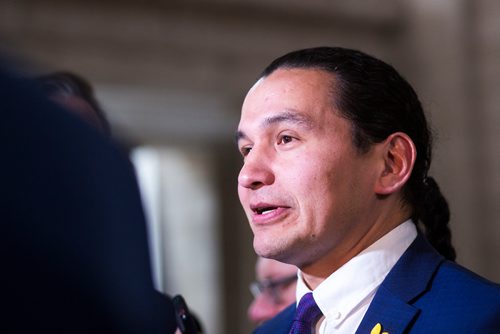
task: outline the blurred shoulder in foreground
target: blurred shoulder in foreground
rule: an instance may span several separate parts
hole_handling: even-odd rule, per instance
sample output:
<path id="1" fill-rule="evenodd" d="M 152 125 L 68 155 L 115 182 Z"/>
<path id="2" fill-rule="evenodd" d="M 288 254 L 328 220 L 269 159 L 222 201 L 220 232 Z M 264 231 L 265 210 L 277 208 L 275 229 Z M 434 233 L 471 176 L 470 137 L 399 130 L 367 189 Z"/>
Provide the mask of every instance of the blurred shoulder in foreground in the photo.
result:
<path id="1" fill-rule="evenodd" d="M 2 308 L 1 331 L 11 333 L 45 332 L 74 333 L 116 332 L 125 333 L 173 333 L 176 326 L 171 301 L 154 290 L 147 245 L 145 221 L 133 168 L 127 157 L 107 138 L 38 93 L 31 82 L 20 79 L 10 72 L 0 62 L 0 134 L 3 145 L 0 173 L 2 180 L 0 218 L 3 227 L 1 245 L 3 269 Z"/>

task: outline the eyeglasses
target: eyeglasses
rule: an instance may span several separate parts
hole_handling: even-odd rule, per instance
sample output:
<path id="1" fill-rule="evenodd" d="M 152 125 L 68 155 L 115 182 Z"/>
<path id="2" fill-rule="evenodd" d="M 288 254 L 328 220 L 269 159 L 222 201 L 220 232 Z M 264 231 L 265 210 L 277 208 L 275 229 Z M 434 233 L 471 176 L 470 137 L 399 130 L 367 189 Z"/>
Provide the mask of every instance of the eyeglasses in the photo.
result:
<path id="1" fill-rule="evenodd" d="M 281 295 L 283 289 L 292 283 L 296 281 L 298 275 L 294 274 L 293 275 L 278 279 L 274 280 L 272 279 L 268 279 L 260 281 L 255 281 L 250 284 L 250 290 L 254 297 L 255 298 L 259 296 L 260 294 L 264 294 L 270 297 L 274 304 L 280 304 L 282 301 Z"/>

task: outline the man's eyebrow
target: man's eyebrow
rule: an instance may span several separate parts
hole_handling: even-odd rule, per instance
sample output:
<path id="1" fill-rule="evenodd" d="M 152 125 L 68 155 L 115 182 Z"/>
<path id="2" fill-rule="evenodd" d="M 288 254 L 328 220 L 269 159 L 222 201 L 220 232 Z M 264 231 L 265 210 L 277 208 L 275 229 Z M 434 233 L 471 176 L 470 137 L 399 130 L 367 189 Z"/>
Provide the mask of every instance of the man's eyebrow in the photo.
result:
<path id="1" fill-rule="evenodd" d="M 264 127 L 277 123 L 288 122 L 286 123 L 291 123 L 303 126 L 309 128 L 313 127 L 310 118 L 297 112 L 293 110 L 288 110 L 278 114 L 265 118 L 261 126 Z"/>
<path id="2" fill-rule="evenodd" d="M 238 130 L 235 135 L 234 140 L 235 138 L 235 143 L 238 144 L 241 139 L 243 139 L 247 138 L 246 134 L 242 131 Z"/>
<path id="3" fill-rule="evenodd" d="M 313 127 L 313 124 L 309 117 L 303 115 L 292 109 L 287 109 L 289 110 L 265 118 L 261 123 L 260 126 L 264 128 L 277 123 L 290 123 L 299 125 L 304 127 L 309 128 Z M 248 138 L 244 131 L 238 130 L 235 135 L 235 142 L 238 143 L 242 139 Z"/>

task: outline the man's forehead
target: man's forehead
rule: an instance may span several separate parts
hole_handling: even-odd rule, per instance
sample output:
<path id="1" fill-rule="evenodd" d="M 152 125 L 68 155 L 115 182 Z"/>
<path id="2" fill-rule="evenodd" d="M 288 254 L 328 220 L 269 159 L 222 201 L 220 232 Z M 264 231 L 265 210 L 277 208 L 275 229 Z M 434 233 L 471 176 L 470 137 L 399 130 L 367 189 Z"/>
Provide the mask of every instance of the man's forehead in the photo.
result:
<path id="1" fill-rule="evenodd" d="M 257 114 L 267 114 L 274 111 L 280 111 L 292 113 L 304 114 L 311 113 L 314 108 L 315 110 L 317 105 L 332 105 L 332 94 L 331 75 L 323 71 L 312 69 L 279 69 L 269 75 L 258 80 L 248 92 L 244 99 L 241 111 L 242 118 L 253 117 Z"/>

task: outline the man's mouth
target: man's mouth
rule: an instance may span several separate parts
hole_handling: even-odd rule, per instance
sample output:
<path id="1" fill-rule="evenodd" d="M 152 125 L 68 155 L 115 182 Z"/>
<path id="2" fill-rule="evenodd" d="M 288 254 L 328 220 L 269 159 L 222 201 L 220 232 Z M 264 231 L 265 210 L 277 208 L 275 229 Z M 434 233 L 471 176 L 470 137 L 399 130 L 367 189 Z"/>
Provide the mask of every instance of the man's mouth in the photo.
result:
<path id="1" fill-rule="evenodd" d="M 251 205 L 250 208 L 253 214 L 252 220 L 254 224 L 269 224 L 275 222 L 284 218 L 290 208 L 289 206 L 278 204 L 261 202 Z"/>
<path id="2" fill-rule="evenodd" d="M 268 214 L 276 210 L 278 208 L 275 206 L 267 206 L 265 207 L 259 207 L 252 209 L 253 211 L 254 212 L 259 215 L 263 215 Z"/>

